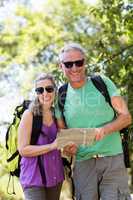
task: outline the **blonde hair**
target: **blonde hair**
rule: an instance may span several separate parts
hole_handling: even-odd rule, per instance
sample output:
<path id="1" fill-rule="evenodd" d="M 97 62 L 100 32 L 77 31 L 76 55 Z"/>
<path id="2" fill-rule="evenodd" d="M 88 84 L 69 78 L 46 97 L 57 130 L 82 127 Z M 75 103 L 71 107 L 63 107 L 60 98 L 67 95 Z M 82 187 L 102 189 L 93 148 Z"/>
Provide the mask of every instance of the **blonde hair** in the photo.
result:
<path id="1" fill-rule="evenodd" d="M 72 50 L 76 50 L 80 52 L 83 56 L 85 59 L 85 50 L 81 45 L 77 43 L 71 43 L 73 42 L 66 44 L 61 50 L 59 54 L 59 61 L 62 62 L 63 60 L 63 55 L 64 53 Z"/>
<path id="2" fill-rule="evenodd" d="M 31 103 L 29 107 L 29 109 L 33 114 L 34 115 L 42 115 L 42 106 L 38 98 L 38 96 L 35 97 L 35 98 Z M 48 73 L 41 73 L 37 78 L 35 81 L 35 88 L 37 84 L 37 83 L 42 80 L 50 80 L 54 87 L 55 87 L 55 92 L 56 90 L 56 85 L 55 80 L 52 74 Z"/>

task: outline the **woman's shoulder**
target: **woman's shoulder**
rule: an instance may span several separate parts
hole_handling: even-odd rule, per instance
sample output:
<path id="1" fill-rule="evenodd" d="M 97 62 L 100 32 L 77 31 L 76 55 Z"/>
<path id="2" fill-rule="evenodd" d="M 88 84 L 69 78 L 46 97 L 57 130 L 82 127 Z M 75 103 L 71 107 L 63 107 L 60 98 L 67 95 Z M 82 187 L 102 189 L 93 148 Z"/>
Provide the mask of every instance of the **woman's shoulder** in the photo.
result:
<path id="1" fill-rule="evenodd" d="M 33 113 L 28 109 L 26 109 L 23 114 L 22 117 L 24 119 L 29 119 L 33 118 Z"/>

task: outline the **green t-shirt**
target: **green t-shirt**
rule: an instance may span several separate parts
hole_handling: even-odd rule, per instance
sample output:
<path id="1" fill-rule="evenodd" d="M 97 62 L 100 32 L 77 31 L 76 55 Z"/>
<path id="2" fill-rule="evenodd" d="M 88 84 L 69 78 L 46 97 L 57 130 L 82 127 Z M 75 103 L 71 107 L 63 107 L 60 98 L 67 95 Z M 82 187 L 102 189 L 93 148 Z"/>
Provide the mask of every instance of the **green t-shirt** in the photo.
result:
<path id="1" fill-rule="evenodd" d="M 93 84 L 91 80 L 88 77 L 88 80 L 84 86 L 80 88 L 76 89 L 72 88 L 70 84 L 68 84 L 68 88 L 64 107 L 64 114 L 66 122 L 68 128 L 94 128 L 103 126 L 103 125 L 112 121 L 114 117 L 114 112 L 110 105 L 106 102 L 104 97 Z M 93 143 L 93 145 L 89 146 L 80 145 L 77 152 L 76 157 L 77 160 L 85 160 L 90 158 L 94 155 L 99 154 L 106 156 L 116 155 L 120 153 L 122 153 L 122 149 L 121 140 L 119 132 L 114 132 L 114 133 L 107 135 L 101 140 Z M 110 96 L 120 96 L 118 90 L 112 81 L 108 78 L 104 76 L 102 76 L 103 79 L 107 86 Z M 58 118 L 62 118 L 61 113 L 58 108 L 56 111 L 56 117 Z"/>

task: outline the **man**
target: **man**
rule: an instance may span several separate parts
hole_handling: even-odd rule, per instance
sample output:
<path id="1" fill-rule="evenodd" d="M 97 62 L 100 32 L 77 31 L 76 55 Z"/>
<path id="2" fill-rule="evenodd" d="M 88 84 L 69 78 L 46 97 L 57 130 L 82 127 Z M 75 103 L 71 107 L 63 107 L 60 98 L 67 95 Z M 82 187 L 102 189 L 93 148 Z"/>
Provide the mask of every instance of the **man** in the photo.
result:
<path id="1" fill-rule="evenodd" d="M 86 62 L 84 49 L 78 44 L 70 43 L 64 47 L 61 51 L 59 56 L 60 62 L 60 66 L 68 80 L 68 85 L 66 98 L 64 108 L 64 115 L 67 128 L 95 128 L 95 142 L 90 146 L 80 145 L 77 149 L 76 156 L 76 160 L 73 173 L 74 177 L 75 191 L 77 200 L 97 200 L 101 198 L 103 200 L 130 200 L 131 198 L 129 193 L 128 184 L 128 178 L 123 159 L 123 154 L 120 135 L 118 131 L 125 127 L 131 123 L 131 116 L 125 103 L 123 99 L 119 94 L 117 89 L 113 82 L 109 78 L 102 76 L 103 79 L 106 84 L 111 98 L 111 102 L 114 109 L 113 110 L 109 104 L 105 100 L 103 96 L 96 88 L 93 84 L 90 78 L 86 76 L 86 72 L 85 63 Z M 65 150 L 71 153 L 75 151 L 74 146 L 70 146 Z M 57 116 L 60 121 L 63 117 L 59 111 Z M 117 117 L 114 119 L 114 110 L 117 112 Z"/>

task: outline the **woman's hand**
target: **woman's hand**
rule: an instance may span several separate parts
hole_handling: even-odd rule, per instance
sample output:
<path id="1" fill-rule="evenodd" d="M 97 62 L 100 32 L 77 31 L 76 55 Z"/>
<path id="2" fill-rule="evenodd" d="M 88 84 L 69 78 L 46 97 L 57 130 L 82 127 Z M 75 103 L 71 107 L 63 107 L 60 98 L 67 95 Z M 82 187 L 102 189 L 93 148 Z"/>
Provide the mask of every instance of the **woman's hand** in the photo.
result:
<path id="1" fill-rule="evenodd" d="M 57 140 L 55 138 L 54 142 L 51 143 L 50 146 L 51 151 L 57 149 Z"/>
<path id="2" fill-rule="evenodd" d="M 74 156 L 76 154 L 77 150 L 77 145 L 75 143 L 71 142 L 70 143 L 66 143 L 68 144 L 63 148 L 63 153 L 68 156 Z"/>

